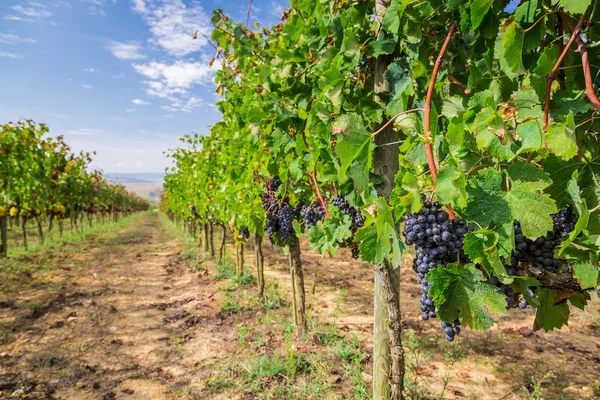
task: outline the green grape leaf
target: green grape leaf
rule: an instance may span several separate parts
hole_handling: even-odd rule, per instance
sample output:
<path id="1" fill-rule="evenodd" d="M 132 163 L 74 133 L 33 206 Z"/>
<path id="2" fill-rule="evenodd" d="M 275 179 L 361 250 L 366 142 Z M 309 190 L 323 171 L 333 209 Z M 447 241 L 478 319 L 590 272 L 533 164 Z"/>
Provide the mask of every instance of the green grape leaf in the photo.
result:
<path id="1" fill-rule="evenodd" d="M 574 306 L 584 311 L 587 304 L 590 299 L 590 297 L 589 293 L 585 292 L 580 292 L 582 293 L 576 293 L 570 296 L 568 300 Z"/>
<path id="2" fill-rule="evenodd" d="M 457 117 L 461 117 L 464 112 L 466 111 L 464 107 L 462 98 L 459 96 L 452 96 L 443 102 L 441 111 L 442 115 L 446 116 L 447 118 L 452 119 Z"/>
<path id="3" fill-rule="evenodd" d="M 516 22 L 512 22 L 507 28 L 504 34 L 504 37 L 502 41 L 503 50 L 502 57 L 510 71 L 516 74 L 524 74 L 526 71 L 523 65 L 523 49 L 524 29 Z"/>
<path id="4" fill-rule="evenodd" d="M 520 185 L 511 189 L 509 193 L 509 202 L 514 218 L 520 221 L 523 234 L 530 239 L 536 239 L 539 237 L 544 236 L 553 229 L 553 222 L 550 215 L 557 212 L 556 203 L 547 195 L 541 194 L 536 190 L 524 185 Z"/>
<path id="5" fill-rule="evenodd" d="M 411 172 L 401 169 L 398 173 L 395 178 L 396 185 L 392 191 L 390 198 L 390 203 L 399 218 L 409 212 L 415 213 L 419 211 L 422 206 L 420 194 L 420 190 L 417 179 Z"/>
<path id="6" fill-rule="evenodd" d="M 400 21 L 402 14 L 403 9 L 400 0 L 393 0 L 390 2 L 382 21 L 382 28 L 384 31 L 394 35 L 398 35 L 400 26 Z"/>
<path id="7" fill-rule="evenodd" d="M 560 123 L 552 124 L 547 127 L 545 139 L 546 145 L 550 151 L 559 157 L 567 161 L 577 155 L 577 150 L 578 150 L 575 132 L 576 127 L 574 122 L 574 118 L 571 111 L 568 115 L 566 124 Z"/>
<path id="8" fill-rule="evenodd" d="M 476 330 L 485 330 L 493 326 L 494 322 L 488 313 L 501 314 L 506 314 L 506 306 L 504 295 L 496 287 L 485 282 L 485 276 L 471 264 L 463 265 L 452 263 L 445 267 L 441 266 L 429 271 L 426 278 L 431 284 L 429 292 L 437 306 L 438 317 L 443 321 L 452 321 L 459 319 L 464 324 Z"/>
<path id="9" fill-rule="evenodd" d="M 514 280 L 512 286 L 514 290 L 515 286 L 528 303 L 530 305 L 535 308 L 540 305 L 540 301 L 535 298 L 531 296 L 528 289 L 531 287 L 537 287 L 541 285 L 538 280 L 534 278 L 526 276 L 514 276 L 513 278 Z"/>
<path id="10" fill-rule="evenodd" d="M 499 237 L 497 233 L 484 229 L 465 234 L 463 248 L 465 252 L 474 263 L 481 264 L 489 275 L 493 275 L 499 278 L 504 284 L 510 284 L 513 280 L 507 273 L 505 268 L 499 257 L 497 245 Z"/>
<path id="11" fill-rule="evenodd" d="M 371 151 L 372 138 L 371 134 L 365 128 L 360 117 L 355 113 L 341 115 L 336 121 L 333 128 L 333 132 L 338 134 L 338 141 L 336 145 L 336 152 L 340 158 L 342 165 L 339 171 L 341 177 L 344 178 L 348 169 L 356 187 L 360 191 L 364 191 L 368 186 L 368 174 L 372 159 L 372 149 Z"/>
<path id="12" fill-rule="evenodd" d="M 580 282 L 583 288 L 594 288 L 598 285 L 599 273 L 600 273 L 597 267 L 592 264 L 592 262 L 583 262 L 579 261 L 571 264 L 573 270 L 573 274 L 576 279 Z"/>
<path id="13" fill-rule="evenodd" d="M 538 306 L 534 323 L 534 330 L 544 329 L 547 332 L 555 329 L 559 329 L 563 326 L 568 324 L 570 313 L 569 306 L 565 303 L 555 305 L 555 296 L 551 289 L 544 288 L 538 288 L 536 291 L 536 298 L 540 301 L 540 305 Z"/>
<path id="14" fill-rule="evenodd" d="M 535 17 L 537 9 L 538 4 L 538 0 L 531 0 L 522 2 L 516 9 L 515 12 L 515 17 L 518 23 L 531 23 L 535 22 Z"/>
<path id="15" fill-rule="evenodd" d="M 371 56 L 375 58 L 381 55 L 391 54 L 394 52 L 396 45 L 396 40 L 392 39 L 379 39 L 368 43 L 371 51 Z"/>
<path id="16" fill-rule="evenodd" d="M 560 0 L 560 4 L 566 12 L 573 14 L 581 14 L 585 13 L 587 9 L 590 5 L 592 0 Z"/>
<path id="17" fill-rule="evenodd" d="M 516 155 L 526 152 L 536 151 L 543 147 L 544 143 L 544 135 L 541 123 L 536 120 L 531 120 L 518 125 L 516 131 L 517 135 L 521 138 L 521 146 L 517 152 Z"/>
<path id="18" fill-rule="evenodd" d="M 466 207 L 467 202 L 466 193 L 466 181 L 463 171 L 457 166 L 455 161 L 451 159 L 442 163 L 437 179 L 437 186 L 436 193 L 440 201 L 444 204 L 452 204 L 462 208 Z"/>
<path id="19" fill-rule="evenodd" d="M 576 178 L 570 179 L 567 185 L 567 191 L 570 196 L 575 209 L 578 215 L 578 219 L 573 230 L 565 241 L 561 245 L 560 249 L 555 252 L 555 255 L 558 259 L 568 247 L 579 235 L 583 230 L 587 228 L 590 218 L 590 212 L 587 207 L 587 203 L 585 199 L 581 198 Z"/>
<path id="20" fill-rule="evenodd" d="M 480 25 L 483 20 L 484 19 L 493 3 L 493 0 L 472 0 L 470 3 L 470 13 L 471 31 L 475 31 Z"/>
<path id="21" fill-rule="evenodd" d="M 501 172 L 494 169 L 486 169 L 471 177 L 468 181 L 466 190 L 469 200 L 466 209 L 467 219 L 476 221 L 484 228 L 494 223 L 493 230 L 500 235 L 498 242 L 499 255 L 509 258 L 514 246 L 514 229 L 513 222 L 514 220 L 506 194 L 502 189 L 503 177 Z"/>
<path id="22" fill-rule="evenodd" d="M 386 80 L 390 83 L 391 88 L 390 93 L 390 100 L 386 109 L 386 114 L 391 117 L 405 110 L 406 106 L 406 100 L 405 91 L 409 91 L 413 88 L 410 86 L 411 80 L 409 73 L 400 65 L 396 63 L 392 63 L 387 69 L 385 75 Z"/>
<path id="23" fill-rule="evenodd" d="M 368 225 L 366 224 L 356 232 L 354 241 L 359 243 L 360 254 L 363 261 L 370 262 L 382 262 L 388 253 L 390 243 L 382 242 L 378 236 L 376 224 L 372 220 L 372 223 Z"/>
<path id="24" fill-rule="evenodd" d="M 533 164 L 520 161 L 511 165 L 507 170 L 507 174 L 513 187 L 522 185 L 534 190 L 542 190 L 551 185 L 552 181 L 549 175 L 540 168 L 536 168 Z"/>

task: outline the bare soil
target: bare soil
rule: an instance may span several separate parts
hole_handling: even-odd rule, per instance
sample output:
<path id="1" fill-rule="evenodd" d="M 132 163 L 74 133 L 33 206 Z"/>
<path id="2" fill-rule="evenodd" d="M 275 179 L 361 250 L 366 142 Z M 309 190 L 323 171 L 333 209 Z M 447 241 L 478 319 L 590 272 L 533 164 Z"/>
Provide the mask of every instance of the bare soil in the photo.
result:
<path id="1" fill-rule="evenodd" d="M 111 235 L 92 236 L 72 246 L 67 256 L 63 255 L 56 268 L 35 272 L 30 279 L 10 285 L 0 295 L 0 399 L 152 399 L 355 398 L 367 397 L 356 392 L 349 368 L 338 366 L 329 352 L 321 357 L 323 367 L 320 371 L 313 356 L 313 374 L 323 381 L 323 392 L 317 392 L 317 380 L 307 380 L 313 394 L 296 390 L 305 377 L 267 376 L 260 382 L 250 382 L 250 360 L 289 347 L 297 354 L 324 353 L 327 347 L 314 333 L 326 326 L 335 326 L 341 338 L 355 336 L 361 340 L 360 379 L 370 388 L 373 274 L 368 265 L 352 260 L 344 249 L 335 258 L 324 258 L 309 251 L 307 244 L 302 246 L 309 315 L 313 331 L 304 337 L 290 339 L 285 327 L 289 322 L 289 271 L 286 257 L 281 250 L 265 245 L 266 281 L 278 283 L 268 290 L 281 290 L 281 306 L 270 309 L 257 303 L 255 286 L 234 285 L 228 280 L 216 280 L 218 269 L 214 262 L 190 257 L 189 248 L 157 214 L 146 214 Z M 420 320 L 419 301 L 420 290 L 408 261 L 402 270 L 402 308 L 412 397 L 438 399 L 527 399 L 537 381 L 543 399 L 600 399 L 600 302 L 594 297 L 586 313 L 572 307 L 569 327 L 550 333 L 532 332 L 534 310 L 511 310 L 494 329 L 484 333 L 464 330 L 454 343 L 446 342 L 437 322 Z M 254 270 L 252 251 L 246 250 L 247 268 Z M 275 391 L 286 385 L 291 386 L 283 392 Z M 233 246 L 229 245 L 228 256 L 233 255 Z M 5 280 L 18 275 L 1 275 Z M 553 377 L 541 379 L 549 371 Z"/>

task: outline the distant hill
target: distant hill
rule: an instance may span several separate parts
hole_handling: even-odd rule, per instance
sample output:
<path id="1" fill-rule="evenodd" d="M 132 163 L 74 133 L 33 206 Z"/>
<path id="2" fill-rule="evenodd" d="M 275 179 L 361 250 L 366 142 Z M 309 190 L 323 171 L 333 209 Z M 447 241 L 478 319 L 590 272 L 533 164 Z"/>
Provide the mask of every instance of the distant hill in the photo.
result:
<path id="1" fill-rule="evenodd" d="M 125 183 L 124 185 L 126 189 L 137 194 L 137 195 L 146 199 L 157 205 L 160 200 L 160 196 L 163 190 L 162 182 L 144 182 L 142 183 Z"/>
<path id="2" fill-rule="evenodd" d="M 134 173 L 124 173 L 108 172 L 103 174 L 108 181 L 115 183 L 123 184 L 140 183 L 162 183 L 164 179 L 164 172 L 156 172 Z"/>

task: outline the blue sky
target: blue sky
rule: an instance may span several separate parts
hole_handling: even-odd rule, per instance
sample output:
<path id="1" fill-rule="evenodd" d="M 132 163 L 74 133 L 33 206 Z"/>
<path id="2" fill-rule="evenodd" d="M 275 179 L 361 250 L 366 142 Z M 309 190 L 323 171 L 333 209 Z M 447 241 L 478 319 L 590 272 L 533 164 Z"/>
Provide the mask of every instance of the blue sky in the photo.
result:
<path id="1" fill-rule="evenodd" d="M 214 56 L 215 50 L 200 34 L 197 40 L 191 39 L 194 28 L 210 36 L 210 16 L 213 9 L 222 8 L 234 20 L 245 21 L 248 4 L 248 0 L 0 0 L 0 123 L 28 119 L 46 123 L 53 135 L 63 135 L 74 150 L 97 151 L 94 166 L 108 172 L 161 172 L 169 163 L 161 152 L 177 146 L 182 135 L 192 133 L 207 134 L 209 125 L 219 121 L 220 115 L 214 105 L 217 98 L 213 81 L 214 70 L 208 68 L 208 59 Z M 250 20 L 267 26 L 278 23 L 282 12 L 288 3 L 284 0 L 253 0 Z"/>

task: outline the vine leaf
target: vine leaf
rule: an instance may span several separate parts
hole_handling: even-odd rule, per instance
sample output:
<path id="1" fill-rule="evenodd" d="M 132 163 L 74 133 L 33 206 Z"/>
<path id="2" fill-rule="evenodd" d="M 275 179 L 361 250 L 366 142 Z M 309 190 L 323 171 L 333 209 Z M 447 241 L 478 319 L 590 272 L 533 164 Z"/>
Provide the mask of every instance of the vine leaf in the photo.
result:
<path id="1" fill-rule="evenodd" d="M 368 44 L 371 50 L 371 56 L 375 58 L 381 56 L 379 55 L 384 55 L 393 53 L 395 49 L 396 45 L 396 40 L 392 39 L 379 39 Z"/>
<path id="2" fill-rule="evenodd" d="M 532 120 L 525 122 L 518 125 L 516 131 L 517 135 L 521 138 L 521 146 L 517 152 L 517 155 L 525 152 L 529 152 L 539 150 L 544 144 L 544 136 L 541 123 L 537 120 Z"/>
<path id="3" fill-rule="evenodd" d="M 590 217 L 590 212 L 587 207 L 587 203 L 585 199 L 581 198 L 578 184 L 576 178 L 578 174 L 576 171 L 573 178 L 567 183 L 567 190 L 572 200 L 575 209 L 578 215 L 578 219 L 573 230 L 569 235 L 567 239 L 562 243 L 561 248 L 556 251 L 556 257 L 559 258 L 568 247 L 580 234 L 588 225 Z"/>
<path id="4" fill-rule="evenodd" d="M 468 180 L 466 189 L 469 201 L 466 210 L 467 219 L 476 221 L 482 226 L 495 225 L 493 229 L 500 236 L 498 241 L 499 255 L 509 258 L 514 246 L 514 228 L 513 223 L 514 219 L 505 193 L 502 189 L 502 185 L 503 177 L 501 172 L 494 169 L 485 169 Z"/>
<path id="5" fill-rule="evenodd" d="M 590 297 L 589 293 L 585 292 L 579 292 L 581 293 L 576 293 L 570 296 L 568 300 L 574 306 L 584 311 L 587 304 L 590 299 Z"/>
<path id="6" fill-rule="evenodd" d="M 429 294 L 433 296 L 433 300 L 438 306 L 438 317 L 443 321 L 454 321 L 459 318 L 462 323 L 476 330 L 485 330 L 493 326 L 494 322 L 488 314 L 488 311 L 495 314 L 506 314 L 506 305 L 504 296 L 496 287 L 485 282 L 485 278 L 481 272 L 475 268 L 473 264 L 461 265 L 453 262 L 445 267 L 441 266 L 429 271 L 426 277 L 427 281 L 431 283 Z"/>
<path id="7" fill-rule="evenodd" d="M 481 264 L 489 275 L 493 275 L 499 278 L 504 284 L 510 284 L 513 280 L 507 273 L 505 268 L 499 257 L 497 247 L 499 235 L 491 230 L 479 230 L 465 235 L 464 244 L 464 250 L 471 260 L 477 264 Z"/>
<path id="8" fill-rule="evenodd" d="M 510 166 L 507 173 L 512 185 L 511 189 L 508 193 L 510 207 L 513 213 L 514 218 L 520 221 L 521 227 L 524 235 L 531 239 L 535 239 L 544 235 L 553 229 L 553 222 L 550 215 L 557 212 L 556 203 L 546 194 L 539 193 L 553 182 L 548 175 L 540 169 L 536 168 L 531 163 L 519 162 Z"/>
<path id="9" fill-rule="evenodd" d="M 545 141 L 548 148 L 556 155 L 564 160 L 568 160 L 577 155 L 577 147 L 575 131 L 576 127 L 573 114 L 570 111 L 566 120 L 566 124 L 560 123 L 549 125 L 546 131 Z"/>
<path id="10" fill-rule="evenodd" d="M 536 291 L 536 298 L 540 301 L 540 305 L 538 306 L 534 323 L 534 330 L 544 329 L 547 332 L 556 329 L 560 329 L 562 326 L 567 325 L 570 314 L 569 308 L 567 304 L 563 303 L 555 305 L 555 296 L 553 292 L 546 288 L 538 288 Z"/>
<path id="11" fill-rule="evenodd" d="M 414 93 L 410 84 L 411 82 L 411 78 L 408 72 L 400 65 L 396 63 L 391 63 L 385 73 L 385 77 L 391 85 L 390 96 L 390 100 L 386 108 L 386 115 L 391 116 L 398 114 L 406 109 L 406 94 L 410 94 Z"/>
<path id="12" fill-rule="evenodd" d="M 580 261 L 572 263 L 573 273 L 574 277 L 580 282 L 583 288 L 595 288 L 598 284 L 599 275 L 599 271 L 597 267 L 593 265 L 591 261 L 585 262 Z"/>
<path id="13" fill-rule="evenodd" d="M 363 261 L 370 262 L 382 262 L 388 252 L 385 243 L 381 243 L 378 237 L 376 224 L 372 220 L 372 223 L 368 225 L 366 224 L 356 232 L 354 241 L 361 243 L 359 245 L 360 254 Z"/>
<path id="14" fill-rule="evenodd" d="M 553 229 L 553 222 L 549 214 L 557 213 L 556 204 L 548 195 L 539 193 L 552 182 L 547 174 L 528 163 L 516 162 L 506 172 L 511 182 L 511 188 L 507 192 L 503 187 L 503 173 L 494 169 L 484 169 L 467 181 L 467 192 L 469 200 L 466 209 L 468 219 L 475 220 L 482 226 L 495 226 L 491 229 L 499 234 L 498 247 L 499 255 L 508 258 L 514 247 L 514 229 L 513 225 L 515 218 L 520 221 L 523 233 L 527 237 L 533 239 L 543 236 L 549 231 Z"/>
<path id="15" fill-rule="evenodd" d="M 467 204 L 466 191 L 466 180 L 463 172 L 456 164 L 453 160 L 443 163 L 437 177 L 437 186 L 436 193 L 440 201 L 445 204 L 451 203 L 460 208 L 464 208 Z"/>
<path id="16" fill-rule="evenodd" d="M 520 4 L 515 11 L 515 17 L 518 22 L 523 23 L 531 23 L 535 22 L 535 16 L 537 9 L 538 4 L 538 0 L 528 0 L 530 1 L 525 1 Z"/>
<path id="17" fill-rule="evenodd" d="M 473 0 L 470 5 L 470 11 L 471 31 L 475 31 L 480 25 L 484 18 L 487 14 L 490 8 L 493 3 L 493 0 Z"/>
<path id="18" fill-rule="evenodd" d="M 341 159 L 342 165 L 339 172 L 343 180 L 348 170 L 357 190 L 362 191 L 367 189 L 369 182 L 369 169 L 372 162 L 372 156 L 373 152 L 371 150 L 372 136 L 365 128 L 360 117 L 356 113 L 351 113 L 340 116 L 336 121 L 333 128 L 333 132 L 338 134 L 338 141 L 336 145 L 336 152 Z"/>
<path id="19" fill-rule="evenodd" d="M 345 220 L 340 225 L 339 220 L 327 219 L 324 221 L 320 221 L 307 232 L 310 239 L 311 246 L 311 250 L 315 250 L 322 254 L 326 252 L 331 256 L 335 256 L 335 248 L 337 243 L 340 243 L 353 236 L 349 228 L 349 221 L 347 216 L 345 216 Z"/>
<path id="20" fill-rule="evenodd" d="M 420 190 L 417 178 L 410 172 L 403 169 L 400 169 L 394 180 L 396 184 L 390 196 L 390 203 L 397 215 L 402 216 L 409 212 L 416 213 L 421 209 L 422 205 L 420 194 Z"/>
<path id="21" fill-rule="evenodd" d="M 386 12 L 382 20 L 382 28 L 384 31 L 393 35 L 398 35 L 400 27 L 400 21 L 402 14 L 403 9 L 400 0 L 392 0 L 387 8 Z"/>
<path id="22" fill-rule="evenodd" d="M 560 0 L 560 4 L 566 12 L 573 14 L 580 14 L 584 13 L 591 4 L 591 0 Z"/>
<path id="23" fill-rule="evenodd" d="M 506 66 L 515 74 L 522 74 L 526 72 L 525 68 L 524 68 L 522 59 L 523 55 L 523 49 L 524 29 L 516 22 L 512 22 L 506 29 L 502 43 L 503 49 L 502 58 L 506 62 Z"/>

